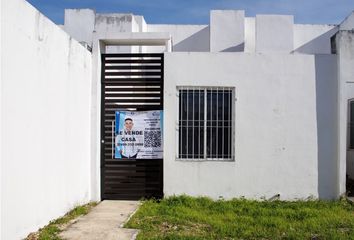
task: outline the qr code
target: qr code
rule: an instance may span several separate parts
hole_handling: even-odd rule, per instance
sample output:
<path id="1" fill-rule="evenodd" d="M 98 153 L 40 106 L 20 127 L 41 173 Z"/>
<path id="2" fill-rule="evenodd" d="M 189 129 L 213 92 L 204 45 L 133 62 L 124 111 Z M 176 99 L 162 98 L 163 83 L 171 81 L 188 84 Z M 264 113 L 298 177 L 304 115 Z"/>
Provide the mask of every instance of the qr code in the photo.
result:
<path id="1" fill-rule="evenodd" d="M 144 147 L 152 147 L 156 148 L 157 147 L 161 147 L 161 131 L 144 131 Z"/>

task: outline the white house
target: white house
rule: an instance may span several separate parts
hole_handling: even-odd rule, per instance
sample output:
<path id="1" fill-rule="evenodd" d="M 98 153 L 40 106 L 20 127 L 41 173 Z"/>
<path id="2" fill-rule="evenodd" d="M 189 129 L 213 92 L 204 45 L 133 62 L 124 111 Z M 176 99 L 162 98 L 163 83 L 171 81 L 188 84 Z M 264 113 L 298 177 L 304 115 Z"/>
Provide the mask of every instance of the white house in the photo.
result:
<path id="1" fill-rule="evenodd" d="M 183 194 L 229 199 L 233 198 L 268 199 L 276 196 L 282 200 L 313 199 L 336 199 L 347 192 L 346 182 L 354 178 L 354 105 L 354 13 L 337 25 L 324 25 L 296 24 L 292 15 L 258 15 L 249 18 L 240 10 L 211 10 L 209 25 L 170 25 L 145 23 L 144 17 L 131 14 L 101 14 L 89 9 L 66 9 L 64 26 L 57 26 L 24 0 L 6 0 L 1 3 L 1 36 L 0 133 L 1 179 L 1 239 L 8 240 L 22 238 L 63 214 L 75 205 L 93 200 L 112 199 L 134 199 L 154 196 L 158 197 Z M 115 110 L 163 110 L 163 159 L 114 159 L 114 114 Z"/>

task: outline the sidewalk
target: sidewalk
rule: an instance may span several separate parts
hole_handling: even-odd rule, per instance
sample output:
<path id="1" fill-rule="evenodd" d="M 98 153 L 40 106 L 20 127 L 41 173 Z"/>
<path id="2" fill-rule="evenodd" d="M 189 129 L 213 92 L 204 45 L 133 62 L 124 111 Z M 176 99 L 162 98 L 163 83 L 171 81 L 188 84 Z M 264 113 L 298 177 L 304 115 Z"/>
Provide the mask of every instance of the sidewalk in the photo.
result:
<path id="1" fill-rule="evenodd" d="M 105 200 L 99 204 L 86 215 L 78 219 L 78 221 L 71 225 L 60 234 L 61 238 L 69 240 L 129 240 L 134 239 L 139 231 L 135 229 L 128 229 L 122 228 L 122 226 L 136 209 L 140 206 L 138 201 L 111 201 Z"/>

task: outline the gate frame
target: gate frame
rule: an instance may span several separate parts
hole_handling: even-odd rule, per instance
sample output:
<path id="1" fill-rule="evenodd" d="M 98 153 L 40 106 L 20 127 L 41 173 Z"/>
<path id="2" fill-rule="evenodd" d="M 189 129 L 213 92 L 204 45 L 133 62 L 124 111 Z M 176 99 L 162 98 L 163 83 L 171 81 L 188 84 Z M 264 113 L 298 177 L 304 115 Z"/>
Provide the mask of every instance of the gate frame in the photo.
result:
<path id="1" fill-rule="evenodd" d="M 90 156 L 91 160 L 90 171 L 91 174 L 90 179 L 90 199 L 94 201 L 101 201 L 101 191 L 102 187 L 101 174 L 101 169 L 102 165 L 101 158 L 101 114 L 102 110 L 101 107 L 102 91 L 101 86 L 102 66 L 101 55 L 105 53 L 106 46 L 165 46 L 165 52 L 171 52 L 172 41 L 170 33 L 151 33 L 147 32 L 137 33 L 109 33 L 102 39 L 95 31 L 93 35 L 92 58 L 92 71 L 91 92 L 92 96 L 91 103 L 91 143 L 90 141 L 91 149 Z"/>
<path id="2" fill-rule="evenodd" d="M 106 156 L 107 138 L 105 121 L 109 118 L 106 114 L 107 111 L 112 112 L 106 109 L 111 107 L 105 105 L 107 104 L 105 97 L 111 95 L 105 95 L 112 90 L 102 87 L 113 82 L 105 77 L 110 75 L 104 70 L 108 69 L 102 65 L 101 68 L 101 117 L 101 163 L 101 199 L 118 200 L 138 200 L 141 198 L 163 198 L 163 158 L 129 160 L 128 162 L 123 161 L 117 161 L 133 168 L 133 166 L 145 167 L 146 180 L 144 189 L 139 187 L 133 192 L 127 192 L 127 187 L 118 191 L 111 192 L 114 189 L 110 189 L 110 194 L 104 191 L 106 189 L 112 187 L 107 185 L 105 178 L 111 175 L 107 172 L 111 170 L 115 171 L 108 166 L 105 160 L 112 161 L 114 157 L 110 158 Z M 138 110 L 146 111 L 154 109 L 155 110 L 163 110 L 163 96 L 164 74 L 164 53 L 109 53 L 105 54 L 101 54 L 101 62 L 104 63 L 111 61 L 106 59 L 111 57 L 120 59 L 121 62 L 125 58 L 134 58 L 138 57 L 149 58 L 158 58 L 160 72 L 151 72 L 159 76 L 159 89 L 160 93 L 159 95 L 160 99 L 158 101 L 159 105 L 154 105 L 150 104 L 146 105 L 135 104 L 131 105 Z M 141 178 L 134 178 L 140 175 L 136 175 L 125 168 L 120 168 L 119 171 L 124 171 L 125 170 L 131 174 L 123 181 L 128 181 L 139 185 Z M 134 75 L 123 75 L 126 76 L 120 79 L 130 80 L 136 79 L 128 77 Z M 142 73 L 139 77 L 143 77 L 142 81 L 147 84 L 151 81 L 144 79 L 143 75 Z M 158 176 L 159 180 L 157 186 L 155 184 L 156 179 L 150 179 Z M 143 195 L 136 196 L 135 194 L 142 190 L 143 190 Z M 158 171 L 158 175 L 151 176 L 150 173 Z M 123 183 L 118 180 L 115 184 L 119 184 Z M 127 103 L 123 100 L 119 101 L 118 99 L 115 101 Z M 117 170 L 120 164 L 118 164 L 115 170 Z M 158 169 L 154 168 L 157 163 Z M 141 59 L 143 65 L 145 60 Z M 112 139 L 112 146 L 113 146 L 114 139 Z M 122 176 L 126 175 L 122 172 Z M 150 188 L 146 186 L 150 184 Z M 155 189 L 151 185 L 155 185 Z M 126 70 L 125 71 L 130 72 L 130 70 Z M 145 89 L 148 91 L 149 87 Z M 132 85 L 136 85 L 133 82 Z M 139 180 L 136 183 L 135 180 Z M 134 93 L 134 88 L 132 90 Z"/>

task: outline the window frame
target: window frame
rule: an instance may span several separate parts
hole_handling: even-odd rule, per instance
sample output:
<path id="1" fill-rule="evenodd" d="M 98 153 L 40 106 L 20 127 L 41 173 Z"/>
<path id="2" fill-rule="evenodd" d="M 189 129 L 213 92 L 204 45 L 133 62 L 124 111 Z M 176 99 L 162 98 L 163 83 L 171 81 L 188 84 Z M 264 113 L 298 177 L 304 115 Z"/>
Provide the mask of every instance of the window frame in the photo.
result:
<path id="1" fill-rule="evenodd" d="M 175 158 L 177 161 L 200 162 L 206 161 L 215 162 L 235 162 L 235 138 L 236 126 L 235 122 L 236 100 L 236 88 L 233 86 L 224 86 L 220 87 L 216 86 L 177 86 L 176 91 L 177 102 L 176 107 L 176 137 L 175 135 L 176 143 L 175 145 L 176 149 L 176 153 Z M 180 100 L 180 90 L 204 90 L 204 144 L 204 158 L 179 158 L 179 146 L 180 142 L 179 133 L 180 129 L 179 126 L 180 108 L 179 104 Z M 209 90 L 231 90 L 231 107 L 230 111 L 231 117 L 231 145 L 230 143 L 231 151 L 231 158 L 207 158 L 207 141 L 206 137 L 207 131 L 207 91 Z"/>
<path id="2" fill-rule="evenodd" d="M 351 145 L 351 135 L 350 137 L 351 129 L 351 124 L 354 123 L 354 119 L 351 119 L 351 106 L 352 102 L 354 105 L 354 98 L 350 99 L 348 99 L 347 116 L 347 150 L 350 151 L 354 151 L 354 142 L 353 144 L 353 148 Z M 353 130 L 354 132 L 354 129 Z"/>

